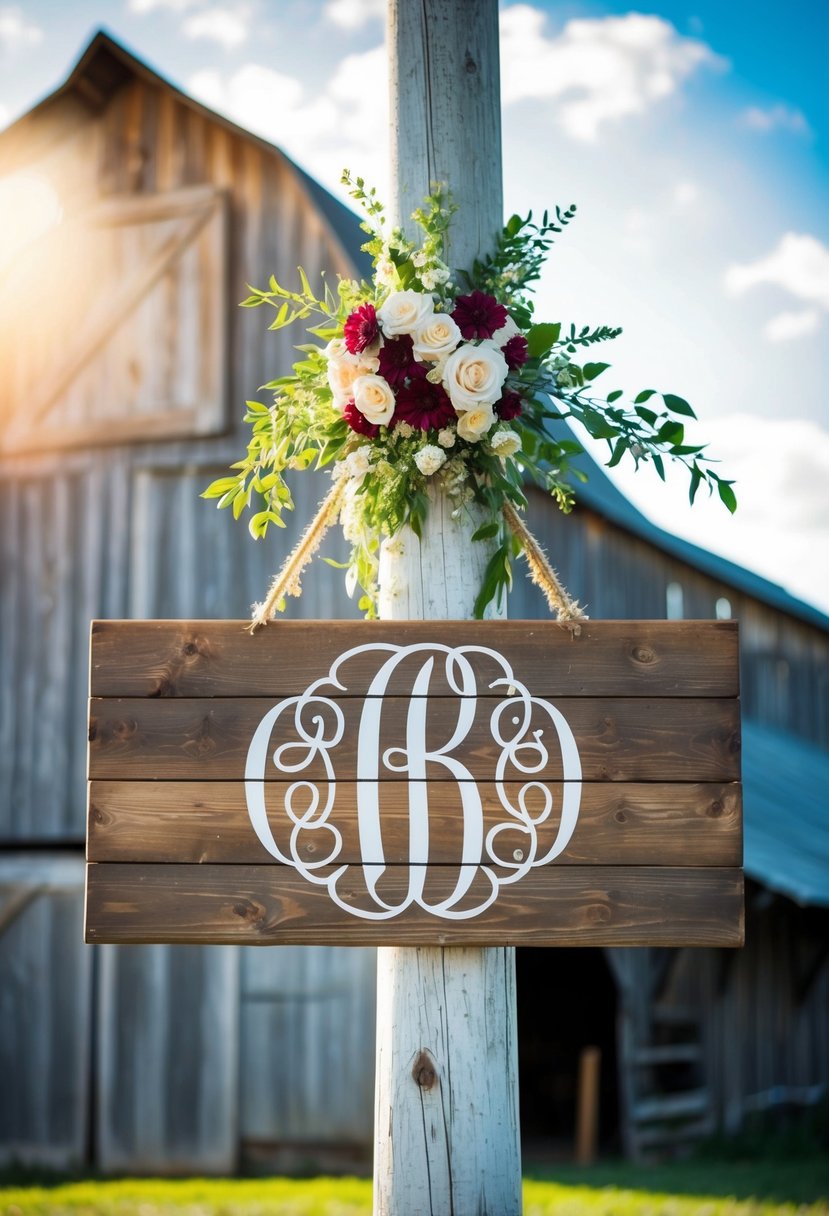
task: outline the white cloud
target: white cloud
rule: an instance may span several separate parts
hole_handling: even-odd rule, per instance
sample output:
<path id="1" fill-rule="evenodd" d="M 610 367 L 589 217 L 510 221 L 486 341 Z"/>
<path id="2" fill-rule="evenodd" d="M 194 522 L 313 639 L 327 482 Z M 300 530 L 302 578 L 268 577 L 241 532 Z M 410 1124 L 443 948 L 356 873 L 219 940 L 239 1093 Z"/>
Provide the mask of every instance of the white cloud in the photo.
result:
<path id="1" fill-rule="evenodd" d="M 800 111 L 780 103 L 765 109 L 758 107 L 749 107 L 741 112 L 740 121 L 743 126 L 760 133 L 768 133 L 775 130 L 784 130 L 797 134 L 805 135 L 810 133 L 809 125 L 804 116 Z"/>
<path id="2" fill-rule="evenodd" d="M 365 87 L 367 81 L 386 81 L 386 57 L 384 48 L 379 46 L 367 52 L 346 56 L 338 65 L 323 91 L 312 93 L 296 78 L 252 62 L 227 75 L 213 68 L 196 72 L 187 83 L 190 92 L 208 105 L 224 113 L 243 126 L 276 143 L 329 186 L 338 181 L 343 167 L 351 167 L 385 193 L 387 166 L 387 92 L 385 87 L 377 90 Z"/>
<path id="3" fill-rule="evenodd" d="M 769 320 L 764 327 L 764 334 L 771 342 L 783 342 L 814 334 L 820 326 L 820 314 L 816 308 L 793 311 L 786 311 L 778 314 Z"/>
<path id="4" fill-rule="evenodd" d="M 701 195 L 701 190 L 697 183 L 691 180 L 684 180 L 676 183 L 673 190 L 673 202 L 676 209 L 683 210 L 693 206 L 699 202 Z"/>
<path id="5" fill-rule="evenodd" d="M 219 70 L 210 68 L 200 70 L 189 79 L 188 88 L 193 95 L 215 109 L 222 111 L 244 127 L 269 138 L 280 136 L 288 126 L 279 123 L 279 117 L 289 115 L 301 102 L 305 90 L 299 80 L 258 64 L 251 63 L 243 66 L 226 78 Z"/>
<path id="6" fill-rule="evenodd" d="M 159 9 L 165 9 L 177 13 L 181 13 L 194 6 L 199 0 L 129 0 L 129 7 L 130 11 L 143 15 Z"/>
<path id="7" fill-rule="evenodd" d="M 780 288 L 796 298 L 810 304 L 817 304 L 824 309 L 829 309 L 829 249 L 813 235 L 788 232 L 782 236 L 776 248 L 766 256 L 748 264 L 735 264 L 726 269 L 725 286 L 729 293 L 738 295 L 761 285 L 772 285 Z"/>
<path id="8" fill-rule="evenodd" d="M 249 8 L 245 5 L 234 7 L 215 7 L 202 10 L 187 17 L 182 24 L 182 31 L 186 37 L 193 40 L 204 39 L 214 41 L 228 50 L 232 50 L 246 42 L 249 36 L 251 15 Z"/>
<path id="9" fill-rule="evenodd" d="M 643 113 L 672 94 L 701 67 L 722 67 L 726 63 L 703 42 L 680 36 L 673 25 L 658 17 L 631 12 L 621 17 L 570 20 L 556 37 L 544 36 L 545 13 L 527 4 L 518 4 L 501 11 L 502 96 L 505 105 L 530 98 L 555 100 L 557 120 L 569 136 L 586 141 L 595 140 L 603 124 Z"/>
<path id="10" fill-rule="evenodd" d="M 710 451 L 722 461 L 716 470 L 736 483 L 738 511 L 730 517 L 715 497 L 700 496 L 692 509 L 687 504 L 687 480 L 677 473 L 664 486 L 648 473 L 618 469 L 616 478 L 633 501 L 661 525 L 758 573 L 829 612 L 829 432 L 817 424 L 801 418 L 765 419 L 746 414 L 735 414 L 705 420 L 705 439 L 710 442 Z"/>
<path id="11" fill-rule="evenodd" d="M 27 21 L 21 8 L 17 7 L 0 7 L 0 53 L 13 53 L 40 43 L 43 37 L 43 31 L 39 26 Z"/>
<path id="12" fill-rule="evenodd" d="M 373 20 L 384 20 L 387 6 L 386 0 L 329 0 L 324 11 L 324 16 L 330 21 L 341 28 L 349 30 L 357 29 Z"/>

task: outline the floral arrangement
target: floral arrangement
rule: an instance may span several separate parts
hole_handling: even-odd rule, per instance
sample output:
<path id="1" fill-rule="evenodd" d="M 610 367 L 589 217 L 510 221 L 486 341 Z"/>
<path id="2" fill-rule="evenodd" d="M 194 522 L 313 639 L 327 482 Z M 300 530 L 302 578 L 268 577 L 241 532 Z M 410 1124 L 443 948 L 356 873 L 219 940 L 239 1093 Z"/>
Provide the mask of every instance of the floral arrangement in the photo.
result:
<path id="1" fill-rule="evenodd" d="M 625 405 L 619 388 L 598 399 L 592 386 L 610 365 L 580 358 L 590 347 L 618 337 L 621 329 L 535 322 L 531 293 L 554 239 L 575 216 L 575 205 L 540 219 L 511 217 L 490 254 L 456 277 L 443 260 L 446 234 L 455 208 L 448 193 L 438 185 L 413 217 L 424 237 L 418 246 L 387 225 L 376 192 L 345 172 L 343 180 L 362 209 L 374 271 L 372 283 L 343 280 L 317 297 L 301 268 L 299 290 L 288 290 L 271 277 L 268 290 L 252 289 L 243 307 L 273 306 L 273 330 L 304 320 L 310 337 L 292 371 L 263 387 L 275 395 L 272 405 L 250 400 L 245 419 L 253 429 L 246 456 L 233 466 L 234 475 L 216 480 L 203 493 L 238 517 L 258 499 L 248 526 L 253 537 L 264 537 L 270 525 L 284 526 L 283 514 L 294 506 L 285 474 L 291 470 L 332 466 L 333 485 L 317 516 L 275 582 L 261 619 L 284 606 L 285 594 L 300 594 L 300 576 L 328 526 L 339 518 L 351 547 L 346 578 L 350 593 L 361 587 L 360 608 L 370 617 L 376 612 L 379 545 L 407 525 L 420 537 L 433 486 L 448 496 L 456 519 L 476 507 L 474 541 L 489 541 L 493 551 L 475 607 L 477 617 L 510 586 L 513 560 L 523 550 L 534 570 L 546 563 L 517 514 L 526 506 L 524 487 L 528 479 L 542 485 L 566 513 L 574 503 L 572 481 L 585 477 L 571 462 L 583 449 L 575 436 L 552 435 L 549 423 L 572 418 L 592 438 L 608 442 L 610 468 L 627 456 L 638 465 L 649 460 L 664 480 L 666 460 L 682 464 L 689 474 L 691 503 L 703 483 L 733 512 L 737 504 L 731 484 L 713 470 L 702 446 L 686 442 L 684 418 L 696 417 L 684 398 L 646 388 Z"/>

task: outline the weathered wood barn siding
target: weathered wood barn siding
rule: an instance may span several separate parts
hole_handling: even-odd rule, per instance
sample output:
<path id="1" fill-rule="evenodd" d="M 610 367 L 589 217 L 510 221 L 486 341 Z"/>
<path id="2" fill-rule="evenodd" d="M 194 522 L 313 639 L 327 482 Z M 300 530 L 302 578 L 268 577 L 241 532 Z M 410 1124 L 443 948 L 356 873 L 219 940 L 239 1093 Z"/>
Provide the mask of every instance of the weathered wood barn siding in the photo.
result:
<path id="1" fill-rule="evenodd" d="M 0 174 L 37 173 L 52 183 L 64 208 L 64 224 L 28 251 L 0 294 L 3 378 L 0 387 L 0 686 L 0 976 L 0 1156 L 61 1164 L 87 1159 L 106 1169 L 230 1170 L 239 1158 L 239 1137 L 286 1140 L 369 1139 L 372 1080 L 364 1075 L 373 1028 L 371 969 L 363 952 L 320 952 L 308 961 L 290 952 L 143 948 L 94 951 L 81 943 L 89 620 L 94 617 L 245 617 L 320 495 L 312 478 L 298 485 L 296 526 L 257 545 L 198 492 L 240 454 L 244 399 L 291 361 L 291 337 L 267 332 L 265 314 L 234 306 L 271 272 L 289 282 L 301 263 L 310 273 L 353 274 L 347 253 L 309 195 L 304 179 L 278 152 L 190 103 L 100 36 L 64 89 L 0 137 Z M 295 611 L 312 616 L 349 615 L 339 576 L 321 564 Z"/>
<path id="2" fill-rule="evenodd" d="M 758 1109 L 818 1100 L 817 1086 L 829 1093 L 829 912 L 824 908 L 805 908 L 750 883 L 746 903 L 746 944 L 743 950 L 611 951 L 620 1001 L 619 1062 L 620 1123 L 625 1150 L 636 1156 L 720 1130 L 737 1132 Z M 742 713 L 744 717 L 794 734 L 829 749 L 829 635 L 817 626 L 780 610 L 660 550 L 585 508 L 563 518 L 534 491 L 531 496 L 531 523 L 569 589 L 595 618 L 663 618 L 670 584 L 681 587 L 685 618 L 714 618 L 719 600 L 726 599 L 740 627 Z M 518 579 L 509 608 L 514 617 L 542 615 L 544 607 L 539 593 L 526 579 Z M 637 1130 L 636 1109 L 643 1112 L 643 1125 Z M 792 813 L 792 806 L 780 806 L 781 817 Z M 661 1117 L 673 1105 L 678 1114 Z"/>
<path id="3" fill-rule="evenodd" d="M 59 1165 L 85 1160 L 105 1170 L 230 1170 L 242 1155 L 285 1162 L 371 1139 L 373 976 L 371 952 L 140 947 L 94 949 L 81 945 L 88 625 L 91 617 L 245 617 L 324 489 L 307 476 L 297 479 L 295 527 L 255 546 L 240 525 L 198 498 L 198 491 L 240 454 L 242 402 L 291 361 L 291 334 L 268 334 L 264 314 L 235 308 L 248 282 L 291 278 L 295 267 L 351 273 L 349 257 L 307 180 L 275 150 L 190 102 L 104 37 L 98 37 L 65 87 L 0 137 L 0 174 L 35 172 L 54 182 L 66 222 L 27 251 L 0 291 L 0 850 L 0 1160 L 19 1158 Z M 684 616 L 711 618 L 723 596 L 741 622 L 743 712 L 826 746 L 829 735 L 829 639 L 825 632 L 678 559 L 585 506 L 566 519 L 534 493 L 530 520 L 569 587 L 595 617 L 665 617 L 668 585 L 682 586 Z M 685 952 L 668 973 L 659 958 L 642 953 L 645 974 L 669 976 L 659 999 L 691 1007 L 702 1028 L 711 1107 L 723 1119 L 761 1088 L 795 1079 L 809 1084 L 829 1076 L 826 962 L 795 1000 L 786 942 L 811 933 L 815 914 L 782 918 L 749 903 L 748 950 L 726 968 L 717 952 Z M 339 574 L 318 563 L 290 614 L 324 618 L 354 615 Z M 510 612 L 513 617 L 545 615 L 543 601 L 519 572 Z M 739 1064 L 732 1046 L 748 1037 Z"/>

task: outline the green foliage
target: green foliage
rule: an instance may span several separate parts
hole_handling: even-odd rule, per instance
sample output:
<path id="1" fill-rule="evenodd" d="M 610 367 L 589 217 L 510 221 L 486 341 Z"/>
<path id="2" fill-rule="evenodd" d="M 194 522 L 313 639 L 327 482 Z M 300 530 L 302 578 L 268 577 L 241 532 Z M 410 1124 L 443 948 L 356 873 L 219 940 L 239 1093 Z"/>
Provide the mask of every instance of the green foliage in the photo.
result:
<path id="1" fill-rule="evenodd" d="M 371 283 L 341 280 L 334 291 L 324 280 L 318 295 L 300 267 L 298 288 L 285 288 L 272 275 L 266 291 L 253 287 L 241 306 L 273 308 L 272 331 L 303 321 L 313 342 L 300 344 L 292 372 L 263 386 L 274 397 L 271 404 L 249 400 L 245 418 L 252 431 L 245 456 L 202 492 L 237 519 L 248 511 L 250 536 L 263 538 L 271 526 L 284 527 L 284 514 L 294 506 L 286 476 L 292 471 L 329 467 L 347 482 L 340 519 L 351 546 L 347 582 L 361 588 L 360 607 L 370 616 L 376 612 L 379 543 L 406 526 L 421 537 L 429 508 L 429 488 L 437 482 L 458 518 L 476 503 L 487 519 L 474 538 L 492 549 L 474 612 L 479 616 L 509 591 L 517 544 L 503 522 L 505 504 L 525 508 L 524 481 L 530 479 L 543 487 L 566 514 L 575 504 L 574 484 L 586 479 L 577 462 L 584 450 L 576 439 L 555 438 L 555 421 L 569 419 L 591 439 L 606 443 L 608 468 L 630 458 L 636 467 L 649 461 L 664 481 L 667 463 L 683 466 L 689 478 L 689 500 L 693 504 L 701 487 L 717 495 L 729 512 L 737 507 L 732 483 L 716 474 L 704 446 L 688 440 L 685 423 L 696 419 L 692 407 L 680 396 L 645 388 L 628 401 L 620 387 L 598 396 L 593 384 L 609 371 L 609 363 L 586 356 L 594 347 L 618 338 L 620 328 L 543 322 L 534 324 L 531 291 L 555 239 L 575 216 L 575 206 L 544 213 L 540 223 L 515 214 L 508 220 L 492 252 L 459 276 L 468 286 L 494 296 L 527 339 L 527 361 L 511 371 L 504 388 L 518 394 L 522 412 L 507 423 L 493 422 L 484 438 L 465 440 L 452 425 L 450 440 L 443 443 L 443 466 L 430 477 L 419 469 L 417 455 L 440 438 L 403 424 L 382 426 L 371 440 L 351 430 L 329 387 L 329 349 L 341 351 L 345 322 L 358 305 L 371 304 L 378 310 L 393 291 L 411 290 L 428 293 L 437 311 L 452 312 L 457 291 L 443 258 L 447 233 L 456 207 L 440 182 L 412 217 L 423 235 L 417 246 L 398 229 L 387 230 L 385 211 L 373 188 L 346 172 L 342 177 L 361 209 L 375 272 Z M 510 432 L 500 437 L 512 455 L 498 456 L 498 431 Z"/>

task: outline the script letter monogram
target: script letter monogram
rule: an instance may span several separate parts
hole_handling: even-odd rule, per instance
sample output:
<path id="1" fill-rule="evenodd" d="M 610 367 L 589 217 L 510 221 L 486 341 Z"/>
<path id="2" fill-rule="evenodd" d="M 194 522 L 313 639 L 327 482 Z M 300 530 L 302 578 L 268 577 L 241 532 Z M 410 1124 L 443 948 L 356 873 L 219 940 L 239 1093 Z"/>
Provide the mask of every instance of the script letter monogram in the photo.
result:
<path id="1" fill-rule="evenodd" d="M 390 919 L 414 904 L 445 920 L 476 917 L 496 900 L 500 888 L 561 854 L 572 837 L 578 818 L 582 770 L 575 740 L 566 719 L 554 705 L 529 693 L 499 651 L 479 646 L 451 646 L 430 642 L 406 646 L 380 643 L 356 647 L 339 656 L 325 677 L 312 683 L 302 694 L 284 699 L 270 709 L 256 729 L 248 751 L 245 778 L 248 813 L 257 838 L 272 856 L 296 869 L 311 883 L 327 886 L 331 898 L 341 909 L 364 919 Z M 339 864 L 343 834 L 336 823 L 336 752 L 343 739 L 348 702 L 335 698 L 349 695 L 348 664 L 358 659 L 364 671 L 368 656 L 379 660 L 359 712 L 356 766 L 357 819 L 363 899 L 344 898 L 339 888 L 351 864 Z M 430 841 L 430 784 L 436 780 L 455 782 L 461 811 L 453 825 L 458 834 L 454 888 L 431 899 L 426 890 Z M 390 776 L 406 786 L 409 848 L 406 889 L 393 904 L 377 890 L 387 869 L 382 800 Z M 487 831 L 479 784 L 458 754 L 483 708 L 488 715 L 486 726 L 497 753 L 491 777 L 504 817 Z M 397 697 L 402 678 L 409 682 L 404 731 L 394 746 L 384 746 L 384 709 L 392 682 Z M 284 789 L 278 844 L 268 815 L 266 776 L 298 777 Z M 450 728 L 437 740 L 428 718 L 435 701 L 431 682 L 440 674 L 442 706 L 451 706 Z M 300 842 L 314 832 L 313 863 L 300 854 Z M 480 669 L 495 673 L 480 690 L 474 658 Z M 552 784 L 544 779 L 553 760 L 558 762 L 559 777 Z M 315 779 L 298 776 L 309 767 Z M 557 806 L 553 788 L 562 790 Z"/>

